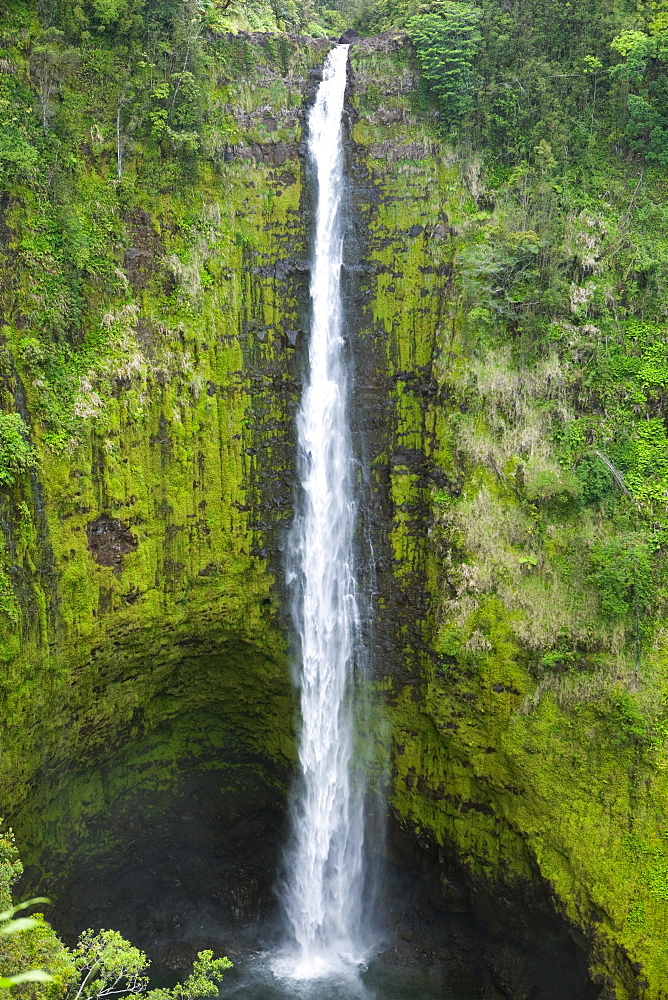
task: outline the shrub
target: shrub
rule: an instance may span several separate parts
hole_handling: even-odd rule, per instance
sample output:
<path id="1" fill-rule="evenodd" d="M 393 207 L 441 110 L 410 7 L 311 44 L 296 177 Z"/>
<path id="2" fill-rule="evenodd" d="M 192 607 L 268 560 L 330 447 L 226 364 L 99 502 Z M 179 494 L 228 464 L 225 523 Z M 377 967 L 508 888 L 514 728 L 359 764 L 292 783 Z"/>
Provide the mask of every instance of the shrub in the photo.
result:
<path id="1" fill-rule="evenodd" d="M 611 704 L 612 710 L 609 718 L 614 727 L 616 736 L 619 741 L 626 744 L 641 744 L 647 739 L 649 731 L 649 724 L 648 720 L 635 703 L 629 692 L 619 688 L 612 693 Z"/>
<path id="2" fill-rule="evenodd" d="M 11 486 L 14 482 L 17 475 L 23 473 L 37 465 L 37 458 L 35 452 L 28 439 L 28 429 L 22 417 L 16 413 L 4 414 L 0 415 L 0 486 Z"/>
<path id="3" fill-rule="evenodd" d="M 561 469 L 557 464 L 538 457 L 531 460 L 526 466 L 524 474 L 526 499 L 537 503 L 550 504 L 558 503 L 566 504 L 574 500 L 579 494 L 579 484 L 577 479 L 570 471 Z"/>
<path id="4" fill-rule="evenodd" d="M 586 504 L 599 502 L 613 491 L 613 483 L 612 476 L 609 470 L 597 456 L 588 454 L 583 457 L 576 467 L 575 474 L 579 482 L 582 502 Z"/>
<path id="5" fill-rule="evenodd" d="M 597 545 L 592 552 L 592 568 L 590 578 L 597 588 L 601 611 L 605 618 L 618 618 L 626 616 L 631 610 L 636 616 L 646 610 L 651 600 L 653 591 L 653 575 L 650 554 L 647 544 L 623 537 L 604 544 Z"/>

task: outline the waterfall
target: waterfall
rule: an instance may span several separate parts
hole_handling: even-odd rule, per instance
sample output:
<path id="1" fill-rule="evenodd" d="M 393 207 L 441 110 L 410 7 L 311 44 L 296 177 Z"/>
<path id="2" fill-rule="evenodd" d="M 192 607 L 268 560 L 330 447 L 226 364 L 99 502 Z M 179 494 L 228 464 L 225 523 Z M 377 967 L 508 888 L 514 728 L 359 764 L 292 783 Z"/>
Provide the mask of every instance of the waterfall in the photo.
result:
<path id="1" fill-rule="evenodd" d="M 320 973 L 343 961 L 355 961 L 360 945 L 363 825 L 361 788 L 350 779 L 353 744 L 353 679 L 359 622 L 352 540 L 356 516 L 352 477 L 353 455 L 347 417 L 347 376 L 342 333 L 341 275 L 343 244 L 341 210 L 343 179 L 342 119 L 349 47 L 341 44 L 328 54 L 315 103 L 308 118 L 308 149 L 317 184 L 316 230 L 310 289 L 312 309 L 308 375 L 297 420 L 301 497 L 291 541 L 288 577 L 293 592 L 293 613 L 300 646 L 300 693 L 302 724 L 299 751 L 301 774 L 292 809 L 292 837 L 288 854 L 284 906 L 298 954 L 298 974 L 306 976 Z"/>

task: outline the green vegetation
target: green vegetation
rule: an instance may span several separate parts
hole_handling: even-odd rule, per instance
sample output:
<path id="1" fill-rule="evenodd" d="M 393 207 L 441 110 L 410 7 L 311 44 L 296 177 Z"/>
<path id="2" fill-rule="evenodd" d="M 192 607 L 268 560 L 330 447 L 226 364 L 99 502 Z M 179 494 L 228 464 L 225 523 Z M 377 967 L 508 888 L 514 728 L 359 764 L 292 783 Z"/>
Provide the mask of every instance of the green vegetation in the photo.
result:
<path id="1" fill-rule="evenodd" d="M 36 454 L 28 439 L 28 430 L 23 419 L 19 414 L 9 413 L 0 413 L 0 485 L 9 486 L 13 484 L 17 475 L 35 467 L 37 463 Z"/>
<path id="2" fill-rule="evenodd" d="M 72 954 L 72 964 L 74 975 L 65 995 L 65 1000 L 97 1000 L 110 995 L 143 996 L 148 1000 L 197 1000 L 204 997 L 217 996 L 224 972 L 233 965 L 227 958 L 215 959 L 211 950 L 198 953 L 193 970 L 185 981 L 170 989 L 158 989 L 148 990 L 149 978 L 146 973 L 150 965 L 144 953 L 135 948 L 116 931 L 102 930 L 96 933 L 87 929 L 81 936 Z"/>
<path id="3" fill-rule="evenodd" d="M 40 927 L 40 919 L 33 917 L 22 917 L 16 918 L 16 914 L 32 905 L 49 901 L 42 897 L 38 897 L 25 903 L 14 906 L 0 914 L 0 935 L 16 934 Z M 21 984 L 38 982 L 50 983 L 54 980 L 52 975 L 40 969 L 31 969 L 11 975 L 0 976 L 0 989 L 6 989 Z"/>
<path id="4" fill-rule="evenodd" d="M 50 946 L 55 941 L 40 914 L 29 917 L 15 916 L 28 908 L 49 901 L 42 896 L 17 905 L 12 905 L 12 886 L 24 871 L 19 858 L 12 829 L 4 830 L 0 819 L 0 906 L 4 907 L 0 915 L 0 961 L 4 971 L 0 978 L 0 989 L 4 993 L 12 987 L 34 983 L 49 984 L 48 991 L 49 996 L 57 977 L 43 969 L 25 968 L 34 960 L 51 962 Z M 26 940 L 39 941 L 37 948 L 26 947 Z M 55 962 L 59 968 L 55 972 L 60 973 L 67 963 Z M 7 968 L 13 965 L 14 969 L 10 975 Z M 28 987 L 28 993 L 34 991 L 35 987 Z"/>
<path id="5" fill-rule="evenodd" d="M 12 897 L 12 887 L 23 872 L 23 866 L 19 858 L 12 829 L 0 831 L 0 905 L 4 910 L 1 918 L 4 922 L 0 930 L 0 991 L 4 997 L 21 996 L 28 998 L 45 997 L 51 1000 L 63 996 L 72 975 L 72 963 L 69 954 L 40 913 L 36 913 L 29 917 L 12 918 L 15 912 L 19 912 L 29 906 L 48 901 L 40 898 L 14 907 Z"/>
<path id="6" fill-rule="evenodd" d="M 421 127 L 400 134 L 424 150 L 386 168 L 374 151 L 399 100 L 390 88 L 357 99 L 366 116 L 355 128 L 380 186 L 411 207 L 379 211 L 379 265 L 393 276 L 374 286 L 374 330 L 385 323 L 393 373 L 433 363 L 438 399 L 428 406 L 393 390 L 399 440 L 424 449 L 427 469 L 433 466 L 433 522 L 426 545 L 411 514 L 424 499 L 425 483 L 403 468 L 392 482 L 395 578 L 403 581 L 408 602 L 420 591 L 415 578 L 428 580 L 433 602 L 425 612 L 422 631 L 440 655 L 437 665 L 422 656 L 419 640 L 404 622 L 405 660 L 421 679 L 407 688 L 388 676 L 385 691 L 395 740 L 393 805 L 418 838 L 426 830 L 461 859 L 477 892 L 492 877 L 512 888 L 540 873 L 559 912 L 581 927 L 581 913 L 597 911 L 597 929 L 589 963 L 596 983 L 613 983 L 619 997 L 662 996 L 668 972 L 662 952 L 663 888 L 668 861 L 663 820 L 649 804 L 666 796 L 666 506 L 668 495 L 665 395 L 667 238 L 666 177 L 646 142 L 635 144 L 627 128 L 634 89 L 639 94 L 659 67 L 648 60 L 642 82 L 628 88 L 615 70 L 622 58 L 614 40 L 631 24 L 648 26 L 657 11 L 586 5 L 477 5 L 482 41 L 472 65 L 471 107 L 452 122 L 431 85 L 414 98 L 413 113 L 430 115 Z M 436 3 L 417 11 L 383 7 L 357 21 L 369 29 L 442 16 Z M 426 245 L 391 243 L 390 232 L 422 225 Z M 617 950 L 620 946 L 642 962 L 645 994 Z M 451 275 L 448 287 L 434 296 L 428 275 L 436 268 Z M 367 75 L 374 56 L 352 51 L 353 68 Z M 420 69 L 431 39 L 416 37 Z M 419 284 L 423 303 L 407 301 L 412 283 Z M 628 829 L 644 849 L 630 846 Z"/>
<path id="7" fill-rule="evenodd" d="M 293 758 L 292 700 L 281 632 L 274 620 L 273 583 L 251 516 L 248 480 L 256 452 L 269 455 L 288 389 L 278 394 L 254 373 L 283 348 L 279 328 L 264 343 L 247 332 L 273 324 L 278 294 L 270 281 L 250 287 L 248 270 L 263 258 L 278 259 L 284 230 L 299 206 L 301 191 L 296 148 L 283 168 L 291 182 L 277 180 L 273 166 L 228 152 L 262 141 L 296 146 L 303 81 L 323 51 L 274 35 L 266 50 L 219 30 L 196 4 L 36 5 L 16 2 L 3 7 L 0 47 L 0 114 L 7 114 L 0 200 L 2 346 L 0 350 L 0 520 L 0 641 L 2 722 L 0 784 L 34 881 L 53 872 L 57 880 L 81 863 L 118 847 L 117 811 L 131 792 L 142 790 L 144 814 L 151 817 L 182 791 L 187 767 L 217 775 L 223 794 L 238 787 L 279 785 Z M 72 961 L 47 923 L 2 942 L 1 973 L 44 968 L 54 982 L 17 985 L 17 990 L 61 997 Z M 114 563 L 88 546 L 100 517 L 120 524 L 131 544 Z M 201 995 L 212 968 L 205 955 L 182 996 Z M 298 328 L 296 294 L 279 291 L 289 328 Z M 257 691 L 265 692 L 265 710 L 256 708 L 241 722 L 240 705 L 254 706 Z M 278 125 L 268 134 L 265 109 L 271 101 Z M 73 857 L 67 826 L 81 831 Z M 111 765 L 102 775 L 101 754 Z"/>
<path id="8" fill-rule="evenodd" d="M 433 12 L 417 15 L 407 21 L 407 29 L 415 46 L 422 76 L 435 96 L 442 118 L 447 125 L 456 124 L 463 115 L 472 109 L 474 81 L 473 60 L 482 38 L 479 28 L 480 11 L 470 5 L 452 0 L 442 0 Z"/>
<path id="9" fill-rule="evenodd" d="M 316 37 L 354 24 L 364 33 L 407 26 L 415 44 L 351 49 L 354 152 L 368 182 L 357 204 L 365 229 L 365 310 L 359 339 L 378 360 L 378 385 L 388 385 L 386 439 L 370 442 L 372 479 L 388 510 L 385 566 L 397 599 L 378 598 L 379 628 L 396 637 L 400 667 L 383 681 L 383 719 L 373 730 L 380 759 L 388 717 L 394 742 L 392 805 L 407 826 L 428 832 L 461 860 L 475 886 L 541 882 L 558 912 L 592 942 L 591 975 L 613 977 L 619 997 L 637 995 L 629 962 L 641 962 L 654 1000 L 668 979 L 662 941 L 668 859 L 662 806 L 668 792 L 666 504 L 668 500 L 668 240 L 664 7 L 597 0 L 575 3 L 341 3 L 335 6 L 113 1 L 32 4 L 11 0 L 0 24 L 0 239 L 3 258 L 0 372 L 0 647 L 3 720 L 2 791 L 33 866 L 72 866 L 71 841 L 90 857 L 117 849 L 107 807 L 140 789 L 156 812 L 181 787 L 183 762 L 196 760 L 232 790 L 243 758 L 243 780 L 278 786 L 293 762 L 292 703 L 268 553 L 289 512 L 280 505 L 295 392 L 293 340 L 305 324 L 307 238 L 299 150 L 304 87 L 326 49 L 276 32 L 259 44 L 226 29 L 301 28 Z M 17 986 L 27 996 L 62 997 L 97 962 L 87 995 L 98 996 L 118 973 L 131 991 L 144 983 L 144 956 L 112 931 L 84 935 L 77 952 L 66 952 L 43 918 L 34 927 L 1 940 L 2 972 L 43 968 L 54 980 Z M 136 543 L 109 563 L 89 547 L 98 517 L 117 518 Z M 221 962 L 203 954 L 194 976 L 170 997 L 206 996 Z M 17 863 L 7 846 L 0 867 L 9 886 Z"/>
<path id="10" fill-rule="evenodd" d="M 132 997 L 141 995 L 150 1000 L 197 1000 L 218 995 L 223 973 L 233 965 L 227 958 L 215 959 L 211 950 L 199 952 L 192 971 L 185 981 L 170 989 L 148 989 L 149 977 L 145 974 L 151 965 L 145 954 L 133 946 L 116 931 L 84 931 L 72 951 L 64 946 L 41 914 L 15 919 L 15 913 L 48 900 L 38 898 L 8 908 L 0 914 L 0 994 L 9 998 L 9 990 L 20 987 L 14 994 L 27 999 L 43 995 L 50 1000 L 97 1000 L 110 995 Z M 0 832 L 0 898 L 4 905 L 11 900 L 12 886 L 23 872 L 12 829 Z M 40 964 L 40 968 L 14 973 L 12 969 L 21 968 L 30 963 Z"/>

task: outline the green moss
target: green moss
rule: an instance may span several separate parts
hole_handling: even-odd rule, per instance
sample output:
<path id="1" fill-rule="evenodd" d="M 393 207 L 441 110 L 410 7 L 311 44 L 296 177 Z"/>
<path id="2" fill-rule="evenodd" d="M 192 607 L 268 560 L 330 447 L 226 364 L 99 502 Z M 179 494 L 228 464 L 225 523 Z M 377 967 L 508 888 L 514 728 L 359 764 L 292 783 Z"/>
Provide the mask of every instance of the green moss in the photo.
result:
<path id="1" fill-rule="evenodd" d="M 0 785 L 27 859 L 67 865 L 74 834 L 106 813 L 109 789 L 119 802 L 131 786 L 166 801 L 177 792 L 183 767 L 216 768 L 266 782 L 283 782 L 293 759 L 293 693 L 289 682 L 283 631 L 276 621 L 275 579 L 267 567 L 254 483 L 259 468 L 285 461 L 273 444 L 288 390 L 278 392 L 265 373 L 284 364 L 283 329 L 298 327 L 301 287 L 284 288 L 265 265 L 287 254 L 305 256 L 305 232 L 293 233 L 301 196 L 300 166 L 293 147 L 279 171 L 250 153 L 260 137 L 268 161 L 276 144 L 297 138 L 296 115 L 289 129 L 260 136 L 255 123 L 223 122 L 207 155 L 201 156 L 187 184 L 177 185 L 184 159 L 137 146 L 127 153 L 122 184 L 109 179 L 114 149 L 102 146 L 58 177 L 57 193 L 14 188 L 7 216 L 15 291 L 3 301 L 7 359 L 2 401 L 31 415 L 31 445 L 40 463 L 26 462 L 14 495 L 3 501 L 4 546 L 0 576 L 3 737 Z M 253 58 L 247 66 L 234 39 L 218 40 L 211 50 L 210 100 L 226 115 L 275 104 L 277 112 L 298 108 L 305 74 L 323 52 L 280 40 L 264 48 L 246 45 Z M 89 545 L 90 527 L 102 514 L 126 524 L 135 544 L 105 566 Z M 84 73 L 82 99 L 74 118 L 95 130 L 95 99 Z M 223 145 L 233 141 L 247 148 L 240 158 L 223 161 Z M 91 838 L 89 854 L 112 846 Z M 224 95 L 215 83 L 230 72 Z"/>
<path id="2" fill-rule="evenodd" d="M 668 974 L 662 942 L 664 927 L 665 838 L 660 804 L 666 795 L 663 727 L 665 664 L 660 589 L 663 581 L 662 530 L 651 526 L 663 501 L 660 421 L 651 422 L 663 377 L 654 337 L 660 337 L 661 285 L 651 301 L 656 319 L 630 336 L 609 335 L 603 297 L 579 315 L 554 294 L 544 309 L 542 281 L 555 282 L 552 262 L 540 273 L 534 258 L 547 244 L 555 257 L 581 242 L 601 239 L 599 225 L 581 218 L 566 235 L 547 219 L 544 189 L 528 214 L 509 184 L 492 209 L 475 204 L 489 198 L 482 163 L 438 144 L 391 82 L 407 71 L 401 62 L 383 74 L 378 67 L 386 57 L 359 48 L 351 53 L 358 113 L 353 134 L 359 159 L 373 178 L 379 197 L 362 206 L 368 220 L 370 258 L 378 263 L 368 326 L 382 335 L 392 376 L 390 456 L 381 450 L 374 459 L 379 489 L 388 466 L 393 515 L 391 530 L 394 579 L 407 598 L 395 629 L 412 685 L 386 678 L 377 732 L 380 745 L 389 722 L 392 746 L 391 805 L 417 837 L 427 831 L 467 866 L 472 883 L 541 886 L 558 912 L 591 942 L 591 974 L 614 987 L 618 998 L 638 995 L 630 961 L 641 962 L 647 997 L 663 997 Z M 604 182 L 616 193 L 605 214 L 614 256 L 619 220 L 638 181 L 612 164 Z M 414 393 L 405 372 L 427 372 L 438 386 L 432 397 Z M 612 256 L 594 283 L 602 287 L 619 278 L 626 264 Z M 586 401 L 578 389 L 584 341 L 592 361 Z M 433 524 L 427 537 L 418 513 L 432 502 Z M 435 467 L 443 486 L 427 486 L 424 471 Z M 404 448 L 421 454 L 420 468 L 401 455 Z M 383 604 L 376 610 L 382 629 L 388 612 Z M 421 641 L 431 644 L 436 658 L 425 657 Z M 407 236 L 416 223 L 425 234 Z"/>
<path id="3" fill-rule="evenodd" d="M 543 885 L 556 910 L 592 943 L 591 970 L 613 978 L 619 999 L 631 994 L 629 960 L 642 962 L 649 998 L 660 998 L 668 977 L 663 946 L 667 865 L 662 806 L 667 790 L 663 546 L 662 312 L 650 292 L 630 296 L 623 317 L 610 313 L 606 289 L 641 256 L 643 227 L 664 224 L 647 204 L 637 224 L 626 212 L 636 181 L 625 167 L 603 166 L 585 205 L 566 218 L 537 174 L 486 179 L 481 162 L 439 143 L 410 96 L 415 77 L 407 49 L 388 54 L 361 45 L 351 50 L 354 154 L 362 177 L 356 204 L 365 243 L 361 337 L 384 387 L 384 436 L 370 443 L 371 484 L 387 504 L 387 556 L 376 619 L 395 644 L 376 670 L 386 676 L 362 746 L 379 782 L 387 775 L 388 740 L 392 745 L 391 805 L 406 824 L 453 850 L 475 882 Z M 287 333 L 305 328 L 307 239 L 298 142 L 305 75 L 325 51 L 306 42 L 215 37 L 198 72 L 203 120 L 198 150 L 128 141 L 123 178 L 118 182 L 108 109 L 89 81 L 78 96 L 63 87 L 59 126 L 75 160 L 54 168 L 55 186 L 13 180 L 6 216 L 13 289 L 3 287 L 4 348 L 0 392 L 3 410 L 23 414 L 39 464 L 25 468 L 1 504 L 0 607 L 3 727 L 0 789 L 31 861 L 67 866 L 73 838 L 95 827 L 89 856 L 113 851 L 115 833 L 103 823 L 110 800 L 124 807 L 143 792 L 156 813 L 178 794 L 188 769 L 217 772 L 222 790 L 281 784 L 293 761 L 292 704 L 275 580 L 265 558 L 287 513 L 272 503 L 288 476 L 284 427 L 295 407 L 296 379 Z M 88 536 L 101 515 L 122 521 L 134 542 L 103 565 L 92 553 Z M 578 282 L 570 304 L 570 267 L 582 267 L 593 237 L 609 270 Z M 30 101 L 29 38 L 12 42 Z"/>

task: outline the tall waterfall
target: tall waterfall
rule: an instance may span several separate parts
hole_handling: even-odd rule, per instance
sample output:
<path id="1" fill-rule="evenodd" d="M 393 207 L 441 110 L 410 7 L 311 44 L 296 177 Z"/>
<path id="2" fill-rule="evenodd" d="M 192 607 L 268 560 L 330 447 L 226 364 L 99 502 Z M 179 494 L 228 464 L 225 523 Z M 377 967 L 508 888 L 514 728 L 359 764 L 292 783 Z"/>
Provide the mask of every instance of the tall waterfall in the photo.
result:
<path id="1" fill-rule="evenodd" d="M 315 103 L 308 118 L 308 149 L 317 180 L 317 206 L 315 244 L 310 287 L 312 309 L 308 376 L 298 417 L 299 469 L 302 502 L 293 529 L 289 575 L 293 587 L 294 618 L 300 642 L 300 682 L 302 726 L 299 753 L 301 776 L 292 811 L 292 840 L 289 852 L 285 908 L 299 954 L 298 975 L 317 974 L 359 953 L 363 837 L 362 792 L 351 780 L 353 728 L 353 679 L 358 613 L 352 539 L 356 516 L 352 478 L 352 449 L 347 417 L 347 378 L 342 331 L 341 278 L 343 243 L 341 208 L 343 182 L 342 120 L 349 46 L 340 45 L 328 54 Z"/>

